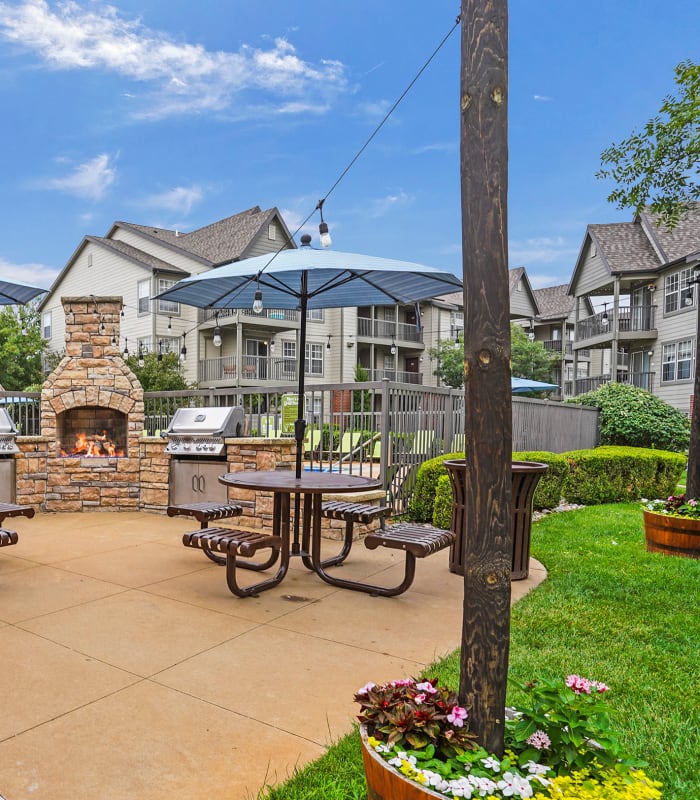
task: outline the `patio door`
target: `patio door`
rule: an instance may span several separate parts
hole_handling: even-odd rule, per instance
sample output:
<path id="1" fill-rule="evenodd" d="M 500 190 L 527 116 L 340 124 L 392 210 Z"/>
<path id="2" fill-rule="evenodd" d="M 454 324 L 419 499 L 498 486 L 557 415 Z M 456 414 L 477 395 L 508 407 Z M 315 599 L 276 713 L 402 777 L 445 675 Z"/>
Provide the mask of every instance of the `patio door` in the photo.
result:
<path id="1" fill-rule="evenodd" d="M 252 378 L 263 379 L 267 378 L 268 341 L 248 338 L 245 342 L 245 354 L 243 360 L 243 377 Z"/>

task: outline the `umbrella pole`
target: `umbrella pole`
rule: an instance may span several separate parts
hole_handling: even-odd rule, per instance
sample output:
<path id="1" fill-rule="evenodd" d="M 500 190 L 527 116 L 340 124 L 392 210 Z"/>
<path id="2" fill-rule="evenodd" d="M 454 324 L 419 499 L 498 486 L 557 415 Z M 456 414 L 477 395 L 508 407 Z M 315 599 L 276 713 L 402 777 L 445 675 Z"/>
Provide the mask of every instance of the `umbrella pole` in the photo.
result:
<path id="1" fill-rule="evenodd" d="M 300 480 L 302 470 L 303 442 L 306 426 L 304 407 L 305 375 L 305 352 L 307 321 L 308 275 L 307 270 L 303 270 L 301 276 L 300 299 L 300 322 L 298 367 L 299 371 L 298 388 L 298 404 L 297 419 L 294 426 L 295 431 L 296 447 L 295 477 Z M 299 554 L 300 550 L 299 526 L 300 520 L 301 496 L 297 493 L 294 502 L 294 524 L 292 548 L 292 554 Z"/>

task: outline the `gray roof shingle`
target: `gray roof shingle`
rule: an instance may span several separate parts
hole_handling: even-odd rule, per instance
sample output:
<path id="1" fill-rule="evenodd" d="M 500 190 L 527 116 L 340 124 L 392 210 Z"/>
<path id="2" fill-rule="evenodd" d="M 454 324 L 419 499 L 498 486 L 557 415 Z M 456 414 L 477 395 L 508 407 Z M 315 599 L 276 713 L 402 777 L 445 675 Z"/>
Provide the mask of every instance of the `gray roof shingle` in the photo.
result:
<path id="1" fill-rule="evenodd" d="M 249 209 L 188 233 L 172 230 L 123 222 L 116 223 L 149 236 L 154 237 L 171 246 L 194 255 L 215 266 L 242 258 L 253 239 L 276 213 L 276 209 L 261 210 L 258 205 Z"/>
<path id="2" fill-rule="evenodd" d="M 533 290 L 540 311 L 539 320 L 546 320 L 566 318 L 573 311 L 575 303 L 575 298 L 567 294 L 568 284 L 560 285 Z"/>

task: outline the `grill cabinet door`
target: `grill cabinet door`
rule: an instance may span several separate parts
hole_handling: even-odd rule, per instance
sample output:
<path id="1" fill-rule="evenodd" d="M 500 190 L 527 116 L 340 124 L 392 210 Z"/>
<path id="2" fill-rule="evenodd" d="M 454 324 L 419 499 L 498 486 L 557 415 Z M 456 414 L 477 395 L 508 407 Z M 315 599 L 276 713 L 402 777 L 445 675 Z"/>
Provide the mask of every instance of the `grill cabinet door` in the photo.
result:
<path id="1" fill-rule="evenodd" d="M 209 461 L 180 459 L 172 458 L 171 462 L 170 487 L 170 504 L 174 505 L 205 501 L 210 502 L 227 503 L 227 487 L 218 481 L 218 477 L 227 471 L 227 463 L 219 461 Z"/>

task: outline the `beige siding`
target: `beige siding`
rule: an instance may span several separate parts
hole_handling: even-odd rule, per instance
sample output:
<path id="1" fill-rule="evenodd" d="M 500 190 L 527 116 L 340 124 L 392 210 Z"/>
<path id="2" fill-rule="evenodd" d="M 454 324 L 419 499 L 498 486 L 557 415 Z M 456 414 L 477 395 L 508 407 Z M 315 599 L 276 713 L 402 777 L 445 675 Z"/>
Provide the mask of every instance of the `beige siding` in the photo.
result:
<path id="1" fill-rule="evenodd" d="M 146 238 L 131 230 L 121 228 L 117 228 L 112 238 L 116 241 L 122 241 L 133 246 L 191 274 L 197 274 L 210 268 L 206 265 L 182 252 Z"/>
<path id="2" fill-rule="evenodd" d="M 253 257 L 270 253 L 276 252 L 281 249 L 286 249 L 288 246 L 286 235 L 281 225 L 274 220 L 270 225 L 260 232 L 259 236 L 253 241 L 245 254 L 246 258 Z M 274 239 L 269 238 L 269 228 L 274 231 Z"/>
<path id="3" fill-rule="evenodd" d="M 525 282 L 521 279 L 513 290 L 510 295 L 510 314 L 511 318 L 529 318 L 536 316 L 536 310 L 532 302 L 530 294 L 527 290 Z"/>
<path id="4" fill-rule="evenodd" d="M 578 274 L 576 284 L 574 288 L 577 296 L 587 295 L 610 283 L 611 277 L 609 272 L 601 257 L 597 254 L 593 256 L 590 240 L 586 245 L 582 258 L 584 259 Z"/>

